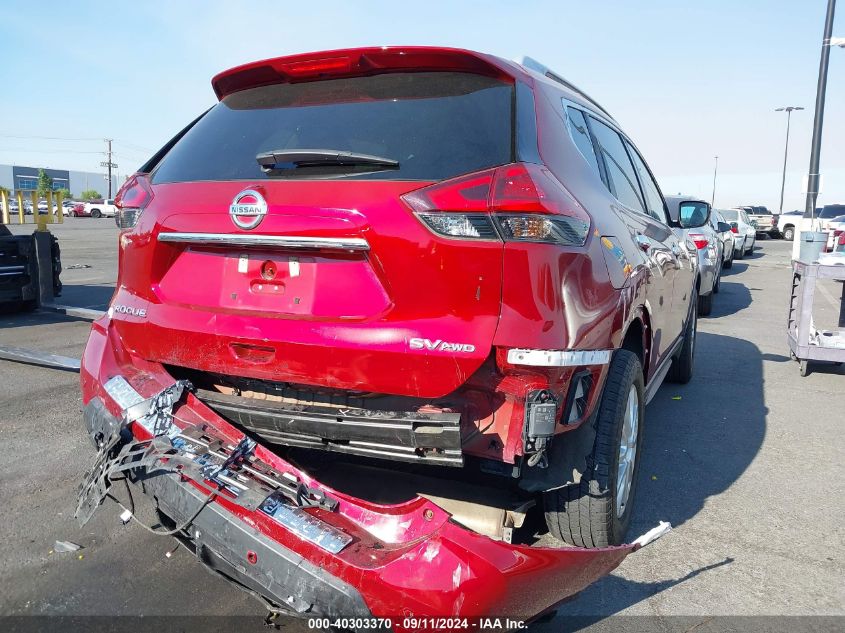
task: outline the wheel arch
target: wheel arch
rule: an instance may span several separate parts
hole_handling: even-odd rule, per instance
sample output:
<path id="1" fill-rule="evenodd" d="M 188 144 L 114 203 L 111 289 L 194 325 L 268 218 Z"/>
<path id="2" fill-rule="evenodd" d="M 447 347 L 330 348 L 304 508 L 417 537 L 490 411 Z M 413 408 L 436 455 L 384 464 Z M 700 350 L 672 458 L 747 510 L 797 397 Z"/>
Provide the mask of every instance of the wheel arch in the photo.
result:
<path id="1" fill-rule="evenodd" d="M 650 360 L 652 349 L 652 332 L 650 316 L 646 307 L 641 305 L 634 312 L 625 330 L 620 347 L 620 349 L 625 349 L 637 355 L 643 369 L 643 373 L 644 377 L 649 375 Z"/>

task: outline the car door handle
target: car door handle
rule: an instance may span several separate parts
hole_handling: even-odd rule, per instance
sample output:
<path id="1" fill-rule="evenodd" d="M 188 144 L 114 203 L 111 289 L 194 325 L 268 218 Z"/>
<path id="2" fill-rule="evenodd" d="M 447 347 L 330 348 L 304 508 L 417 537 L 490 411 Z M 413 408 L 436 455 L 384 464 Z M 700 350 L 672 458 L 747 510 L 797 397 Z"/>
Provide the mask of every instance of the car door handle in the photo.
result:
<path id="1" fill-rule="evenodd" d="M 644 234 L 636 233 L 635 240 L 639 248 L 644 251 L 649 251 L 651 247 L 651 243 L 649 239 Z"/>

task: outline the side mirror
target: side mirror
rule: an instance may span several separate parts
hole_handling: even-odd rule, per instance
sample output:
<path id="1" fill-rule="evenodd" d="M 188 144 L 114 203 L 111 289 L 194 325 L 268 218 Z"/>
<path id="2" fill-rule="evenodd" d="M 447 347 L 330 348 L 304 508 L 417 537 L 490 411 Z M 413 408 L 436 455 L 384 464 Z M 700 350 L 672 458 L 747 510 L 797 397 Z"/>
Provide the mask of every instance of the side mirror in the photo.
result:
<path id="1" fill-rule="evenodd" d="M 709 204 L 699 201 L 684 201 L 679 206 L 679 220 L 682 228 L 688 229 L 701 227 L 705 225 L 709 222 L 711 210 Z"/>
<path id="2" fill-rule="evenodd" d="M 717 227 L 719 232 L 723 232 L 722 233 L 731 231 L 731 225 L 725 222 L 724 222 L 719 221 Z"/>

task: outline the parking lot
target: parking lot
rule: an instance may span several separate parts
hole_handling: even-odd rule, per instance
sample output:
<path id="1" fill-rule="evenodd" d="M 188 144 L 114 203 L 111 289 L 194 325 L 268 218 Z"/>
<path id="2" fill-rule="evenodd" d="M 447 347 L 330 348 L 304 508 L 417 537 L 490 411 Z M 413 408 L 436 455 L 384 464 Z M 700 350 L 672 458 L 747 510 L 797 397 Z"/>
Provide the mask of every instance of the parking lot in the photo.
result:
<path id="1" fill-rule="evenodd" d="M 675 527 L 670 534 L 625 560 L 617 570 L 559 609 L 556 620 L 535 625 L 535 630 L 560 630 L 567 616 L 589 616 L 596 629 L 609 624 L 600 618 L 617 614 L 659 617 L 694 616 L 696 622 L 717 615 L 760 616 L 841 615 L 845 602 L 842 462 L 845 444 L 841 430 L 845 400 L 843 367 L 824 367 L 801 379 L 787 348 L 785 330 L 792 243 L 760 239 L 753 254 L 726 271 L 710 317 L 700 319 L 694 378 L 688 386 L 664 385 L 647 409 L 645 444 L 636 509 L 629 537 L 634 538 L 665 519 Z M 0 612 L 12 615 L 264 615 L 259 603 L 206 572 L 185 550 L 174 550 L 175 540 L 150 535 L 135 524 L 121 525 L 117 506 L 107 503 L 82 530 L 73 518 L 77 485 L 94 454 L 81 426 L 78 375 L 0 361 L 0 441 L 0 496 L 3 500 Z M 106 307 L 116 279 L 116 231 L 113 221 L 70 218 L 53 230 L 60 240 L 63 257 L 64 304 L 99 309 Z M 79 357 L 90 323 L 47 312 L 0 316 L 0 343 Z M 826 319 L 833 313 L 835 286 L 818 295 Z M 53 553 L 56 539 L 82 544 L 79 553 Z"/>

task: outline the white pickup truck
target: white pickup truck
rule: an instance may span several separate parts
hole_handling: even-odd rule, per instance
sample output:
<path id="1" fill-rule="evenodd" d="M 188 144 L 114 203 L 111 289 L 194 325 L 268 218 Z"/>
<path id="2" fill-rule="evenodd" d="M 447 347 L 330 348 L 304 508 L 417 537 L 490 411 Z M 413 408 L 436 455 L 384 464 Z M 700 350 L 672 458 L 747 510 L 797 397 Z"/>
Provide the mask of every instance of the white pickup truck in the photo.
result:
<path id="1" fill-rule="evenodd" d="M 803 214 L 803 211 L 799 210 L 784 212 L 778 217 L 777 228 L 784 240 L 793 240 L 798 229 L 800 227 Z"/>
<path id="2" fill-rule="evenodd" d="M 106 217 L 115 217 L 117 208 L 115 207 L 113 199 L 107 199 L 103 200 L 86 202 L 84 208 L 84 215 L 95 218 Z"/>

